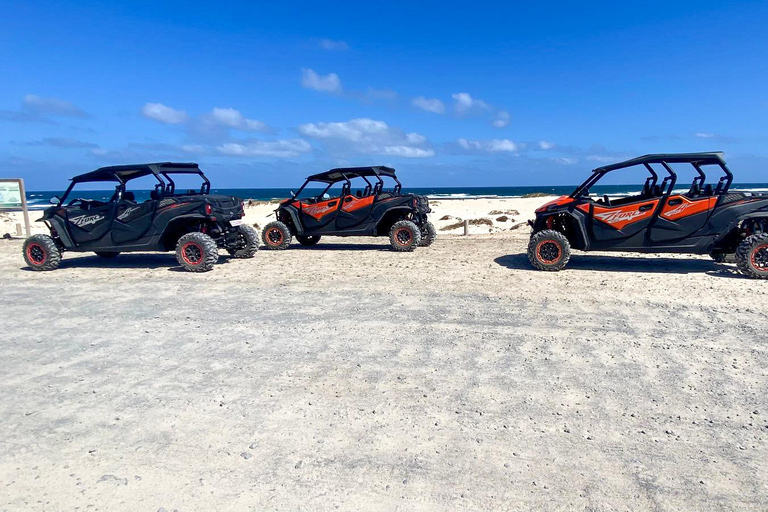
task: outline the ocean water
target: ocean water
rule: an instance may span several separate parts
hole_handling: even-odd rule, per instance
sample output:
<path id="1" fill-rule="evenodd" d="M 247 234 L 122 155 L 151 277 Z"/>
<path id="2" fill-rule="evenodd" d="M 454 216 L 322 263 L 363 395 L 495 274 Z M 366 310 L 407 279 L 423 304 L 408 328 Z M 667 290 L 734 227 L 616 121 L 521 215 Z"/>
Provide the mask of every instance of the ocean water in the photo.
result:
<path id="1" fill-rule="evenodd" d="M 560 186 L 487 187 L 436 187 L 404 188 L 402 192 L 426 195 L 431 199 L 439 199 L 443 200 L 473 198 L 513 198 L 536 193 L 560 196 L 571 194 L 577 185 Z M 292 189 L 284 188 L 235 188 L 231 189 L 212 189 L 210 193 L 236 196 L 244 199 L 263 200 L 272 200 L 289 198 Z M 642 187 L 637 185 L 598 185 L 591 188 L 593 194 L 599 196 L 605 195 L 618 196 L 638 193 Z M 27 191 L 28 206 L 32 209 L 40 209 L 48 207 L 52 197 L 61 195 L 64 191 Z M 86 191 L 73 191 L 68 200 L 78 197 L 106 201 L 111 198 L 114 190 L 88 190 Z M 768 191 L 768 183 L 732 184 L 731 190 Z M 134 190 L 137 201 L 143 201 L 149 198 L 150 190 Z M 684 192 L 687 188 L 679 190 Z M 317 193 L 322 192 L 318 188 Z"/>

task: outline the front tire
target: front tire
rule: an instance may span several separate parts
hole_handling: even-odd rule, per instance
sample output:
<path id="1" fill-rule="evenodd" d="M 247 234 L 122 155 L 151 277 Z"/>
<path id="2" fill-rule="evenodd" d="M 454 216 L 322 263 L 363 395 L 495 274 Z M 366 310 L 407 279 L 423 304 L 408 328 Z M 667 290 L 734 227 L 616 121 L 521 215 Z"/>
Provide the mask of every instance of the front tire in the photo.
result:
<path id="1" fill-rule="evenodd" d="M 768 279 L 768 233 L 758 233 L 748 237 L 739 244 L 736 253 L 736 262 L 740 272 L 749 277 L 760 279 Z"/>
<path id="2" fill-rule="evenodd" d="M 310 236 L 306 235 L 297 235 L 296 237 L 299 243 L 303 246 L 314 246 L 320 241 L 321 237 L 320 235 L 314 235 Z"/>
<path id="3" fill-rule="evenodd" d="M 421 231 L 421 241 L 419 245 L 421 247 L 427 247 L 431 245 L 434 241 L 437 235 L 435 226 L 431 222 L 427 222 L 424 226 Z"/>
<path id="4" fill-rule="evenodd" d="M 107 258 L 105 259 L 113 258 L 119 255 L 121 253 L 117 252 L 95 252 L 96 255 L 102 258 Z"/>
<path id="5" fill-rule="evenodd" d="M 228 253 L 234 258 L 242 259 L 249 258 L 253 258 L 258 250 L 258 234 L 253 227 L 246 225 L 242 225 L 237 227 L 241 237 L 245 240 L 245 247 L 234 249 L 227 249 Z"/>
<path id="6" fill-rule="evenodd" d="M 421 241 L 421 232 L 416 224 L 409 220 L 402 220 L 394 223 L 390 230 L 390 242 L 393 250 L 400 252 L 412 252 L 418 247 Z"/>
<path id="7" fill-rule="evenodd" d="M 26 239 L 23 245 L 23 252 L 24 258 L 27 264 L 32 270 L 39 271 L 45 271 L 54 270 L 59 267 L 61 260 L 61 253 L 58 247 L 54 241 L 50 236 L 41 234 L 34 235 Z"/>
<path id="8" fill-rule="evenodd" d="M 203 233 L 193 232 L 182 236 L 178 241 L 176 248 L 176 258 L 180 265 L 186 270 L 193 272 L 205 272 L 210 271 L 218 260 L 219 255 L 216 243 L 211 237 Z"/>
<path id="9" fill-rule="evenodd" d="M 563 269 L 567 264 L 570 258 L 570 245 L 567 239 L 562 233 L 552 230 L 543 230 L 533 235 L 530 240 L 527 252 L 528 258 L 532 265 L 539 270 L 550 271 L 558 271 Z"/>
<path id="10" fill-rule="evenodd" d="M 285 250 L 290 244 L 292 236 L 288 226 L 282 222 L 278 221 L 274 221 L 265 226 L 262 232 L 262 239 L 264 244 L 268 249 L 275 250 Z"/>

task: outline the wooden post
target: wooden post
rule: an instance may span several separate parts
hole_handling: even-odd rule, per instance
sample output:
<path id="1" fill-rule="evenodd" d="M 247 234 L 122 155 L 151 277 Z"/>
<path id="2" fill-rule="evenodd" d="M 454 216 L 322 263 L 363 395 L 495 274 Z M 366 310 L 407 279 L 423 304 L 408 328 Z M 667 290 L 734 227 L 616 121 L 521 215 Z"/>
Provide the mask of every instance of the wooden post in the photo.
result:
<path id="1" fill-rule="evenodd" d="M 464 222 L 464 234 L 465 236 L 469 234 L 469 223 L 468 219 L 465 219 Z"/>
<path id="2" fill-rule="evenodd" d="M 22 236 L 22 228 L 21 223 L 16 223 L 16 235 L 18 236 Z"/>

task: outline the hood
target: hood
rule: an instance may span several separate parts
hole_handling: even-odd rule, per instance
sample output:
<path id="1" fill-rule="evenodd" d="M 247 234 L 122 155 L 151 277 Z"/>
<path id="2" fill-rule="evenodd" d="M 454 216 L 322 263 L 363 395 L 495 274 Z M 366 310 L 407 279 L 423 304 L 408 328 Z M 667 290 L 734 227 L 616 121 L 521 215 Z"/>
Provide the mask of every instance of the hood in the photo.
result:
<path id="1" fill-rule="evenodd" d="M 561 197 L 546 203 L 534 211 L 537 213 L 545 212 L 552 207 L 560 206 L 564 206 L 574 202 L 576 200 L 568 196 L 561 196 Z"/>

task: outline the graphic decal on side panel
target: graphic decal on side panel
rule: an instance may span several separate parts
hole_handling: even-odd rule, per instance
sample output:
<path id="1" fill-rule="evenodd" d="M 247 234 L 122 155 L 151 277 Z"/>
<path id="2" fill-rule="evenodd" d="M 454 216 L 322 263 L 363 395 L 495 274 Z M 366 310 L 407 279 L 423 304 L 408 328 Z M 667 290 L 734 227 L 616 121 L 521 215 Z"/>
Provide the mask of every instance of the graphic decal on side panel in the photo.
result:
<path id="1" fill-rule="evenodd" d="M 649 218 L 653 215 L 659 200 L 655 200 L 621 206 L 613 208 L 604 207 L 596 205 L 593 206 L 594 218 L 616 229 L 622 229 L 628 225 Z M 586 203 L 577 206 L 577 208 L 589 214 L 590 203 Z"/>
<path id="2" fill-rule="evenodd" d="M 337 200 L 332 201 L 324 203 L 320 203 L 312 205 L 302 205 L 302 211 L 307 214 L 319 220 L 324 216 L 335 211 L 338 204 Z"/>
<path id="3" fill-rule="evenodd" d="M 84 214 L 76 217 L 70 218 L 69 221 L 73 224 L 78 227 L 83 227 L 91 224 L 95 224 L 105 219 L 105 215 L 101 214 L 97 214 L 91 215 Z"/>

